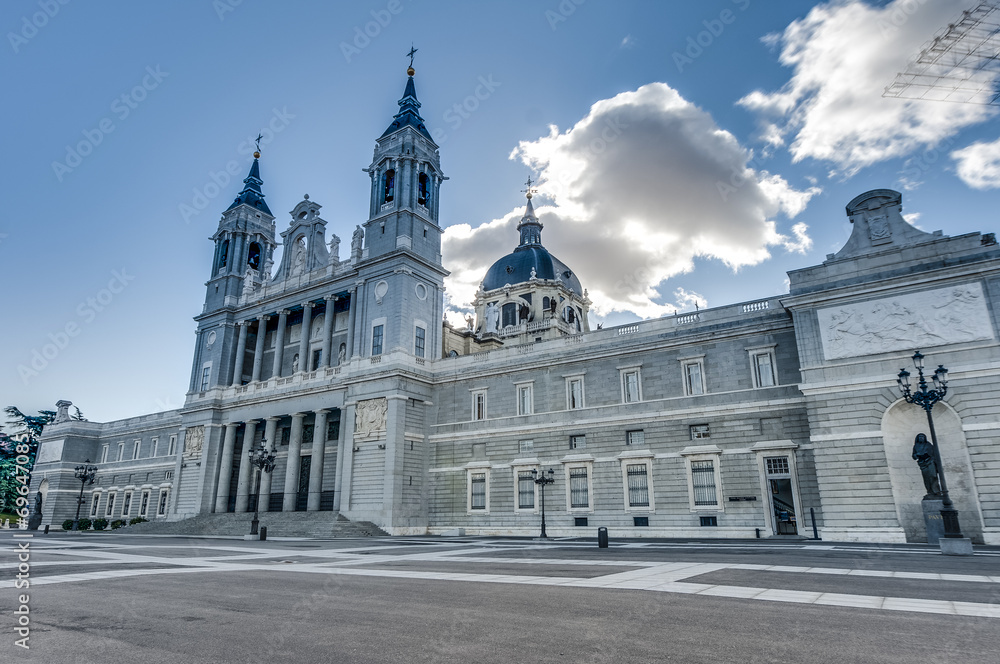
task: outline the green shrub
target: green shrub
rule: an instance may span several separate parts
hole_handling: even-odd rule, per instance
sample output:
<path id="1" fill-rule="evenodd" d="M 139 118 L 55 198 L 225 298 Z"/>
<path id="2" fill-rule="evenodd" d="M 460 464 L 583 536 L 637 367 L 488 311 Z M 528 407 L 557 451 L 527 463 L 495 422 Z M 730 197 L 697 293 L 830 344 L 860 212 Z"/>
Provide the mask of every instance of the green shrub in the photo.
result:
<path id="1" fill-rule="evenodd" d="M 108 525 L 108 520 L 104 518 L 98 518 L 93 521 L 92 525 L 94 530 L 103 531 Z"/>
<path id="2" fill-rule="evenodd" d="M 78 525 L 78 530 L 84 531 L 90 529 L 92 523 L 91 519 L 87 518 L 80 518 Z"/>
<path id="3" fill-rule="evenodd" d="M 62 527 L 64 531 L 71 531 L 73 526 L 74 520 L 72 519 L 67 519 L 62 523 Z"/>
<path id="4" fill-rule="evenodd" d="M 148 522 L 148 520 L 142 517 L 137 516 L 129 520 L 128 524 L 130 525 L 134 525 L 139 523 Z"/>
<path id="5" fill-rule="evenodd" d="M 125 526 L 126 522 L 122 519 L 117 519 L 111 522 L 110 526 L 112 530 L 118 529 Z"/>

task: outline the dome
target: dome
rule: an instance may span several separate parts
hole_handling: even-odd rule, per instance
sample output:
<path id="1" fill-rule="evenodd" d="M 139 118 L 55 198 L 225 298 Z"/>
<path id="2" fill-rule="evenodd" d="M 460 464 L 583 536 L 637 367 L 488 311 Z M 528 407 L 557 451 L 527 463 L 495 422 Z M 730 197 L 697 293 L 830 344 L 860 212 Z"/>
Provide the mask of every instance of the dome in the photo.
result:
<path id="1" fill-rule="evenodd" d="M 531 272 L 534 267 L 537 279 L 554 280 L 558 277 L 567 288 L 578 295 L 583 296 L 583 289 L 577 276 L 561 261 L 552 255 L 540 244 L 520 246 L 513 252 L 497 260 L 488 270 L 482 284 L 482 288 L 487 291 L 502 288 L 507 284 L 514 285 L 527 282 L 531 279 Z"/>

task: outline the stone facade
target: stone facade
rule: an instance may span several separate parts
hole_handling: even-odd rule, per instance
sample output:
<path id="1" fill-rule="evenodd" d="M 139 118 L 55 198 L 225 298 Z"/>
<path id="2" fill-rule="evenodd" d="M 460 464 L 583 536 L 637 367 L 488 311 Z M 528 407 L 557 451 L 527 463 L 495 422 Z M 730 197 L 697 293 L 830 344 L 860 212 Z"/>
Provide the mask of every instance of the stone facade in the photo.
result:
<path id="1" fill-rule="evenodd" d="M 441 263 L 438 200 L 443 177 L 437 147 L 422 123 L 411 71 L 398 114 L 377 143 L 370 167 L 370 218 L 353 231 L 349 253 L 341 258 L 339 237 L 328 240 L 319 205 L 306 197 L 291 210 L 280 266 L 271 262 L 278 231 L 264 197 L 257 158 L 234 204 L 221 216 L 204 308 L 198 317 L 190 388 L 183 409 L 103 424 L 62 419 L 46 429 L 32 482 L 43 492 L 46 524 L 72 517 L 80 487 L 72 468 L 88 458 L 100 467 L 98 483 L 84 490 L 84 513 L 116 518 L 136 516 L 177 520 L 212 512 L 254 510 L 257 480 L 246 451 L 263 443 L 276 451 L 277 467 L 261 479 L 261 511 L 312 511 L 373 522 L 393 534 L 446 533 L 532 535 L 538 532 L 542 498 L 531 471 L 553 475 L 544 491 L 549 535 L 575 535 L 606 525 L 617 536 L 741 537 L 818 534 L 829 540 L 922 541 L 922 480 L 909 452 L 915 434 L 927 428 L 923 411 L 902 401 L 894 378 L 917 348 L 950 370 L 949 396 L 933 410 L 947 476 L 965 533 L 978 542 L 1000 544 L 1000 347 L 997 343 L 1000 251 L 992 235 L 945 236 L 920 232 L 901 219 L 901 195 L 888 189 L 864 193 L 847 206 L 853 236 L 821 265 L 790 272 L 790 294 L 593 331 L 585 318 L 589 301 L 574 273 L 546 253 L 529 201 L 520 229 L 522 249 L 497 261 L 476 298 L 477 318 L 460 330 L 442 323 L 445 268 Z"/>

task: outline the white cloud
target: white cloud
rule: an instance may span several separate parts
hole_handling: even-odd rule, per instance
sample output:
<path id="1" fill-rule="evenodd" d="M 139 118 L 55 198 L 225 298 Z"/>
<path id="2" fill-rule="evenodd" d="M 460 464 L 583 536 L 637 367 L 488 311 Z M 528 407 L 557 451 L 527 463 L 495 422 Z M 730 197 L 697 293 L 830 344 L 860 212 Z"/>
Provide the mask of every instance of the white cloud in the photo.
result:
<path id="1" fill-rule="evenodd" d="M 771 146 L 787 145 L 795 162 L 810 158 L 831 162 L 834 168 L 830 175 L 852 175 L 865 166 L 890 158 L 905 155 L 922 146 L 932 146 L 966 126 L 979 123 L 995 114 L 989 106 L 883 98 L 882 91 L 933 36 L 970 4 L 967 0 L 898 0 L 877 8 L 859 0 L 843 0 L 815 6 L 805 18 L 792 22 L 778 39 L 768 35 L 764 44 L 781 46 L 780 63 L 794 70 L 790 79 L 779 91 L 767 92 L 756 90 L 738 102 L 761 116 L 761 139 Z"/>
<path id="2" fill-rule="evenodd" d="M 664 83 L 654 83 L 595 103 L 585 117 L 564 133 L 552 126 L 547 136 L 522 143 L 510 154 L 539 172 L 539 187 L 549 203 L 535 208 L 544 227 L 543 243 L 578 273 L 594 304 L 596 315 L 628 311 L 645 318 L 671 314 L 675 306 L 657 288 L 670 276 L 692 270 L 694 257 L 716 258 L 733 269 L 766 261 L 773 246 L 804 252 L 810 244 L 804 223 L 793 226 L 791 238 L 778 232 L 775 216 L 795 217 L 819 189 L 796 190 L 780 177 L 748 166 L 751 156 L 733 135 L 717 126 L 711 116 L 686 100 Z M 443 250 L 452 274 L 446 284 L 455 305 L 470 301 L 488 266 L 515 247 L 518 236 L 515 227 L 524 210 L 521 206 L 475 229 L 465 224 L 446 229 Z"/>
<path id="3" fill-rule="evenodd" d="M 636 42 L 635 38 L 631 34 L 627 34 L 622 40 L 619 47 L 623 49 L 627 48 L 631 48 L 635 46 Z"/>
<path id="4" fill-rule="evenodd" d="M 982 190 L 1000 187 L 1000 139 L 990 143 L 976 142 L 964 148 L 951 152 L 951 157 L 957 162 L 956 167 L 958 176 L 970 187 Z"/>

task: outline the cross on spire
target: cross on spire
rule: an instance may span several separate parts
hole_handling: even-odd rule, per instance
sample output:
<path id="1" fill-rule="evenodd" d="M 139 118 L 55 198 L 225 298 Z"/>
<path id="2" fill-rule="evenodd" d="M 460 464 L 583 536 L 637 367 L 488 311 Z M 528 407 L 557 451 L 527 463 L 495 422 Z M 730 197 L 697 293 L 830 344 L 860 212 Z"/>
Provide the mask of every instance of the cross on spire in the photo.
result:
<path id="1" fill-rule="evenodd" d="M 412 68 L 413 66 L 414 54 L 419 50 L 414 48 L 412 42 L 411 43 L 411 48 L 407 55 L 410 59 L 410 62 L 409 67 Z"/>
<path id="2" fill-rule="evenodd" d="M 531 188 L 533 183 L 531 177 L 529 176 L 525 184 L 527 189 L 520 191 L 526 193 L 526 198 L 530 199 L 534 193 L 537 193 L 537 188 Z"/>
<path id="3" fill-rule="evenodd" d="M 260 150 L 260 142 L 262 138 L 262 134 L 260 133 L 259 133 L 257 138 L 256 139 L 256 148 L 259 153 Z"/>

